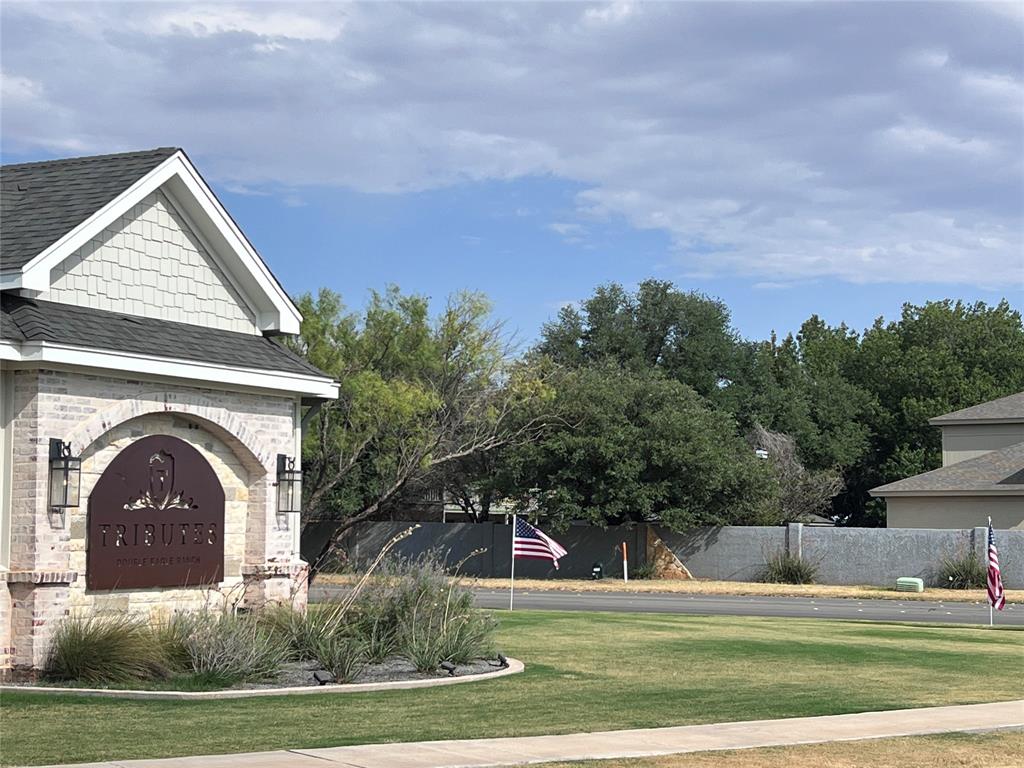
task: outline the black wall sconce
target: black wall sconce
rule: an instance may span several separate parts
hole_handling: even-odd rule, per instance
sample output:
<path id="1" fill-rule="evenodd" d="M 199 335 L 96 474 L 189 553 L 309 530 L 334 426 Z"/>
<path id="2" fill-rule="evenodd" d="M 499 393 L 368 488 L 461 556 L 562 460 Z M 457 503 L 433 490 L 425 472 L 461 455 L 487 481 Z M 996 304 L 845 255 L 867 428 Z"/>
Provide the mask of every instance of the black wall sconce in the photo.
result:
<path id="1" fill-rule="evenodd" d="M 289 457 L 283 454 L 278 454 L 277 461 L 277 514 L 299 513 L 301 509 L 301 487 L 302 475 L 301 470 L 295 470 L 295 457 Z"/>
<path id="2" fill-rule="evenodd" d="M 79 507 L 80 493 L 81 457 L 71 456 L 71 445 L 56 438 L 51 438 L 49 442 L 49 506 L 51 511 L 63 514 L 65 509 Z"/>

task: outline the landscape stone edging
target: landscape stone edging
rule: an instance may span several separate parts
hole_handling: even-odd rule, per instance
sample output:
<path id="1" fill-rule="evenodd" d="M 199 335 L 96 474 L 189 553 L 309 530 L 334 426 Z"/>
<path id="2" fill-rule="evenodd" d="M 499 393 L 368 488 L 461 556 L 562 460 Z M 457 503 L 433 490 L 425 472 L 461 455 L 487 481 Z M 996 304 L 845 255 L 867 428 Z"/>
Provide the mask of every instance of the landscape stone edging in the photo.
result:
<path id="1" fill-rule="evenodd" d="M 0 685 L 0 693 L 23 693 L 68 695 L 145 700 L 180 700 L 193 701 L 239 699 L 272 696 L 324 694 L 340 694 L 435 687 L 494 679 L 523 672 L 525 667 L 522 661 L 507 657 L 508 666 L 494 671 L 471 675 L 373 683 L 339 684 L 333 685 L 190 692 L 184 691 L 78 688 L 19 685 Z"/>

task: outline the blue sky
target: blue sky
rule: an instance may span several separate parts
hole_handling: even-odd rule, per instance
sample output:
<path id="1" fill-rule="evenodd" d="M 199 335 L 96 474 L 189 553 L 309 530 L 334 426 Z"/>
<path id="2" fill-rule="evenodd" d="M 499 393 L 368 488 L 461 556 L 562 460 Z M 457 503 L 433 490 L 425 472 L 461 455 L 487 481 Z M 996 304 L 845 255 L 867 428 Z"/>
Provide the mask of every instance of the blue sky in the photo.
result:
<path id="1" fill-rule="evenodd" d="M 1024 18 L 1020 3 L 676 4 L 321 4 L 4 3 L 0 135 L 5 162 L 171 145 L 183 145 L 290 292 L 331 286 L 355 306 L 388 283 L 440 299 L 455 289 L 483 290 L 526 343 L 563 303 L 584 299 L 599 283 L 658 277 L 726 300 L 738 330 L 749 338 L 793 330 L 812 313 L 862 329 L 878 316 L 895 317 L 901 304 L 940 297 L 1024 303 Z"/>

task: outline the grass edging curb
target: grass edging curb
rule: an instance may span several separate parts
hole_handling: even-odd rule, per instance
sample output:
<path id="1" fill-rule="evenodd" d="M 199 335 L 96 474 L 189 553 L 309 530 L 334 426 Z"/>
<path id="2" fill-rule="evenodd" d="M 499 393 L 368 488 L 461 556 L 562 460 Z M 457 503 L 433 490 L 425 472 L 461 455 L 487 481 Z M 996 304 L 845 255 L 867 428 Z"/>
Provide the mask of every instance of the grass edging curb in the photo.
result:
<path id="1" fill-rule="evenodd" d="M 453 677 L 394 681 L 375 683 L 337 684 L 333 685 L 211 691 L 170 691 L 36 686 L 22 685 L 0 685 L 0 693 L 25 693 L 51 695 L 65 695 L 142 700 L 183 700 L 190 701 L 239 699 L 276 696 L 361 693 L 379 691 L 425 688 L 490 680 L 523 672 L 525 667 L 522 661 L 507 657 L 508 666 L 491 672 Z"/>

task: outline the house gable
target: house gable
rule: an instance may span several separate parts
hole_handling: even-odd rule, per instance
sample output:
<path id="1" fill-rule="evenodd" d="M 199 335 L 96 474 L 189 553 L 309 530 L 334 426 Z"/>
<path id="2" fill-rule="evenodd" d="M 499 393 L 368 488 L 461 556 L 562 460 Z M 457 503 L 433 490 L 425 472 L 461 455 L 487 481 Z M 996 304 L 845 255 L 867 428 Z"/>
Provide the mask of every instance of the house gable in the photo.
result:
<path id="1" fill-rule="evenodd" d="M 79 251 L 106 241 L 105 233 L 122 231 L 125 217 L 134 218 L 134 208 L 158 191 L 170 202 L 197 242 L 212 259 L 235 292 L 251 310 L 257 332 L 294 334 L 300 331 L 301 314 L 184 153 L 177 149 L 172 155 L 134 181 L 125 180 L 125 190 L 76 225 L 70 218 L 44 238 L 30 241 L 51 243 L 29 259 L 27 252 L 12 262 L 5 262 L 0 269 L 0 289 L 21 291 L 51 301 L 50 290 L 70 270 L 62 265 L 68 260 L 84 264 Z M 51 162 L 16 166 L 5 174 L 15 173 L 18 188 L 32 189 L 49 184 L 59 185 L 57 191 L 47 196 L 37 191 L 35 199 L 47 199 L 59 209 L 62 196 L 70 195 L 76 199 L 90 189 L 99 170 L 91 167 L 90 176 L 72 183 L 58 175 L 53 178 Z M 114 168 L 153 152 L 95 157 Z M 34 215 L 30 206 L 22 205 L 11 212 L 22 217 Z M 53 161 L 57 166 L 76 165 L 81 161 Z M 133 241 L 133 249 L 144 253 L 146 245 Z M 95 196 L 96 204 L 107 196 L 104 188 L 104 195 Z M 63 292 L 63 300 L 72 301 L 73 296 Z"/>
<path id="2" fill-rule="evenodd" d="M 171 199 L 161 188 L 134 205 L 51 270 L 51 286 L 44 296 L 49 301 L 252 334 L 260 333 L 257 314 L 235 286 Z"/>

